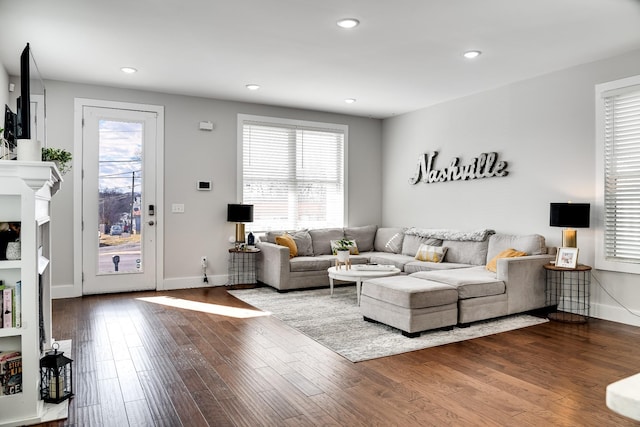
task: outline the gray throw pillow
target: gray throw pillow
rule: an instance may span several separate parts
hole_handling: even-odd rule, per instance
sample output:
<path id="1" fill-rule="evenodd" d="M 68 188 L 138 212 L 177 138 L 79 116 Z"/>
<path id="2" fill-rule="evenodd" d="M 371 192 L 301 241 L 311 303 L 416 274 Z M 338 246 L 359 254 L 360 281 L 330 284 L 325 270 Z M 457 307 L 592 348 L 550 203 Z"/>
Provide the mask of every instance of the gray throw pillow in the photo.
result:
<path id="1" fill-rule="evenodd" d="M 313 249 L 311 236 L 307 230 L 302 230 L 290 233 L 292 237 L 296 244 L 298 252 L 298 256 L 313 256 Z"/>
<path id="2" fill-rule="evenodd" d="M 367 225 L 369 226 L 353 227 L 348 227 L 344 229 L 344 235 L 346 239 L 353 240 L 357 241 L 358 250 L 361 252 L 368 252 L 373 250 L 374 246 L 374 240 L 376 235 L 377 225 Z"/>

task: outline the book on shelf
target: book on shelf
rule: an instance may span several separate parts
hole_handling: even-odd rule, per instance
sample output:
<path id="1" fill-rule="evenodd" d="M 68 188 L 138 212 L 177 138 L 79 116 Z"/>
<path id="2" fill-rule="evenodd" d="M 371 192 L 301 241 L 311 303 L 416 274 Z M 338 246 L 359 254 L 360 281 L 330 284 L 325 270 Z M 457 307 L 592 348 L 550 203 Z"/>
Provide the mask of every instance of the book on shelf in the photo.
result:
<path id="1" fill-rule="evenodd" d="M 3 316 L 3 328 L 11 328 L 13 323 L 13 297 L 12 299 L 13 290 L 5 286 L 5 287 L 2 291 L 3 296 L 2 300 L 3 300 L 2 312 Z"/>
<path id="2" fill-rule="evenodd" d="M 0 352 L 0 395 L 10 395 L 20 393 L 22 392 L 22 357 L 20 352 L 16 351 L 6 351 L 4 352 Z"/>
<path id="3" fill-rule="evenodd" d="M 21 281 L 17 281 L 15 285 L 0 284 L 0 306 L 2 314 L 2 320 L 0 327 L 6 328 L 15 327 L 21 327 L 22 322 L 21 309 L 21 304 L 22 300 L 21 295 Z"/>

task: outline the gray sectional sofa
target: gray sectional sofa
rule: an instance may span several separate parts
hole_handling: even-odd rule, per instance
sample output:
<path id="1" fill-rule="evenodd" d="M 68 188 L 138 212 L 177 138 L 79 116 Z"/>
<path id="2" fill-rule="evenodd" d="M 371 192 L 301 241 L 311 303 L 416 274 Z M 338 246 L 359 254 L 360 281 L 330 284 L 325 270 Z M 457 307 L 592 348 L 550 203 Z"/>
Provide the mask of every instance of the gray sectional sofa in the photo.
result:
<path id="1" fill-rule="evenodd" d="M 547 254 L 544 237 L 540 235 L 515 235 L 497 234 L 491 230 L 468 232 L 411 228 L 371 226 L 296 231 L 290 233 L 296 244 L 299 255 L 290 259 L 288 247 L 277 245 L 274 239 L 283 232 L 269 232 L 256 244 L 261 251 L 258 258 L 257 275 L 258 281 L 282 291 L 329 286 L 327 269 L 336 263 L 331 251 L 330 241 L 344 238 L 355 240 L 360 254 L 350 256 L 351 264 L 393 264 L 402 271 L 402 275 L 364 281 L 362 288 L 361 310 L 365 319 L 384 323 L 399 329 L 406 335 L 413 336 L 424 330 L 451 326 L 541 308 L 545 305 L 545 285 L 543 265 L 554 258 Z M 415 256 L 421 244 L 447 248 L 442 262 L 420 261 Z M 509 247 L 525 252 L 526 256 L 498 259 L 496 272 L 488 271 L 484 266 L 498 254 Z"/>

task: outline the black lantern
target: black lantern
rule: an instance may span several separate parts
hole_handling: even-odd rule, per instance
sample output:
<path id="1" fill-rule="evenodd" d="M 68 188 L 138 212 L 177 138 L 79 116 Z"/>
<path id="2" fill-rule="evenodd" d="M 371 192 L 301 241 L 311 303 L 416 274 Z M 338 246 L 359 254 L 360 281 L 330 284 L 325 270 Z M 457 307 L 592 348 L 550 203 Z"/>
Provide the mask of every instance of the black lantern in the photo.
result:
<path id="1" fill-rule="evenodd" d="M 40 392 L 42 400 L 51 403 L 59 403 L 73 396 L 72 373 L 72 360 L 62 354 L 64 352 L 58 352 L 59 344 L 55 341 L 53 346 L 53 351 L 47 352 L 44 357 L 40 360 L 41 379 L 40 386 Z"/>

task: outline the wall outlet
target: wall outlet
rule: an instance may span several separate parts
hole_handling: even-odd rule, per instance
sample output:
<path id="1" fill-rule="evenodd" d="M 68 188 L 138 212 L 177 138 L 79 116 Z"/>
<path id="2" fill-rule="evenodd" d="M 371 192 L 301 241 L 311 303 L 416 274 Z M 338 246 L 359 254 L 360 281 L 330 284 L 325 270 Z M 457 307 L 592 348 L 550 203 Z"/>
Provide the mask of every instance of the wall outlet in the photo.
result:
<path id="1" fill-rule="evenodd" d="M 206 268 L 207 264 L 207 258 L 206 256 L 202 256 L 201 259 L 201 266 L 204 268 Z"/>

